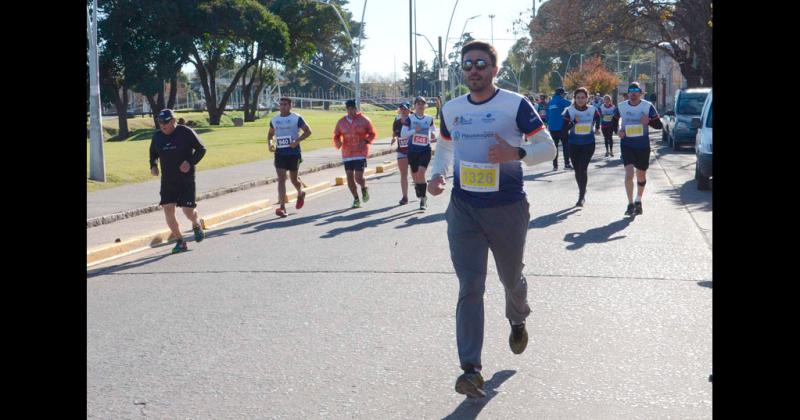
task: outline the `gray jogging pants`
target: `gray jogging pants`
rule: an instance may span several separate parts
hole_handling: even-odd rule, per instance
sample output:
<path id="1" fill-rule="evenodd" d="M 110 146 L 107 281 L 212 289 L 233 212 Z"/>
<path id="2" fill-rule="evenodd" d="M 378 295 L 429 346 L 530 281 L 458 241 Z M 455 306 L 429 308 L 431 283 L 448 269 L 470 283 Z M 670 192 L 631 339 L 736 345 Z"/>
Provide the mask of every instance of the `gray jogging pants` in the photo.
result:
<path id="1" fill-rule="evenodd" d="M 529 203 L 525 200 L 497 207 L 483 208 L 474 207 L 452 194 L 445 216 L 452 262 L 458 278 L 460 287 L 456 312 L 457 346 L 462 370 L 469 364 L 480 368 L 484 331 L 484 296 L 488 257 L 488 249 L 492 250 L 500 279 L 505 288 L 506 306 L 506 317 L 513 322 L 523 322 L 531 312 L 527 300 L 527 281 L 522 274 L 524 247 L 530 218 Z"/>

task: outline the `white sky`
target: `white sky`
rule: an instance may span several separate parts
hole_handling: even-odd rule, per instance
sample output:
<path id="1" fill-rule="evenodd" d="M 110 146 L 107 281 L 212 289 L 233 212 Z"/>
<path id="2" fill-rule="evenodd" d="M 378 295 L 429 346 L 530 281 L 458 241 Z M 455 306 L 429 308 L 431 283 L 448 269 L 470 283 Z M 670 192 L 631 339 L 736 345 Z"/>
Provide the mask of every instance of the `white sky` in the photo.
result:
<path id="1" fill-rule="evenodd" d="M 361 40 L 363 46 L 361 64 L 362 79 L 373 74 L 393 78 L 396 70 L 398 80 L 403 78 L 403 63 L 409 62 L 409 0 L 351 0 L 345 8 L 353 12 L 353 20 L 361 20 L 363 4 L 367 1 L 366 11 L 364 15 L 366 39 Z M 508 51 L 515 41 L 512 25 L 522 12 L 525 21 L 530 22 L 533 0 L 459 0 L 452 19 L 448 41 L 445 51 L 449 51 L 460 35 L 466 20 L 475 15 L 482 15 L 466 23 L 466 32 L 470 32 L 475 39 L 491 42 L 493 31 L 495 48 L 499 56 L 498 66 L 506 58 Z M 441 36 L 444 49 L 449 19 L 457 0 L 416 0 L 416 32 L 425 35 L 436 50 L 438 50 L 438 37 Z M 424 60 L 430 69 L 435 54 L 424 37 L 416 36 L 417 60 Z M 517 34 L 516 38 L 527 37 L 527 32 Z M 492 32 L 492 21 L 489 14 L 495 14 Z M 536 3 L 538 9 L 541 5 L 541 0 Z"/>
<path id="2" fill-rule="evenodd" d="M 516 39 L 528 36 L 527 30 L 514 36 L 512 30 L 513 22 L 522 15 L 526 22 L 530 21 L 533 0 L 459 0 L 452 19 L 449 37 L 445 48 L 445 37 L 456 0 L 411 0 L 417 3 L 416 17 L 417 23 L 416 32 L 425 35 L 434 48 L 438 50 L 438 36 L 442 37 L 442 47 L 449 51 L 460 36 L 466 20 L 475 15 L 481 15 L 467 22 L 465 32 L 470 32 L 475 39 L 491 42 L 494 34 L 494 46 L 498 53 L 498 66 L 503 62 Z M 392 79 L 396 76 L 398 80 L 404 79 L 403 64 L 409 61 L 409 11 L 408 0 L 351 0 L 345 8 L 352 12 L 354 20 L 361 20 L 364 2 L 368 1 L 364 17 L 366 38 L 362 40 L 361 76 L 362 80 L 374 75 Z M 416 36 L 417 60 L 424 60 L 430 69 L 435 54 L 430 45 L 423 37 Z M 188 74 L 195 70 L 191 63 L 182 68 Z M 489 14 L 494 14 L 493 31 Z M 542 0 L 537 0 L 537 9 L 541 7 Z"/>

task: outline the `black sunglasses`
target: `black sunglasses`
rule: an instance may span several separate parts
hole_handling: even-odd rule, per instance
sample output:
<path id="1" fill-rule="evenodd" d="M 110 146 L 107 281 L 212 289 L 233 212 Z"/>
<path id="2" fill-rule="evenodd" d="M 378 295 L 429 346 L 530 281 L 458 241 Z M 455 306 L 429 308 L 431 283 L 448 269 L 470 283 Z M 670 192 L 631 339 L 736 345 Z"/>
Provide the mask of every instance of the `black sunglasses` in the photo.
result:
<path id="1" fill-rule="evenodd" d="M 468 71 L 472 70 L 473 66 L 478 70 L 482 70 L 486 68 L 488 64 L 485 60 L 481 59 L 479 59 L 475 60 L 474 65 L 472 60 L 468 59 L 462 63 L 462 68 L 463 70 L 468 72 Z"/>

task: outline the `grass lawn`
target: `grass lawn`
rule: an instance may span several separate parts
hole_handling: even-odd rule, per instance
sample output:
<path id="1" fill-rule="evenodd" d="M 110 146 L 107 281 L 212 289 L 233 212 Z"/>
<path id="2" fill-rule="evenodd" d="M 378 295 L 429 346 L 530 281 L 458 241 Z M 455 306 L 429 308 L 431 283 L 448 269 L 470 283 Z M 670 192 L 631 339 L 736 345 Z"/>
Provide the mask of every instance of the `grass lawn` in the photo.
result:
<path id="1" fill-rule="evenodd" d="M 229 111 L 223 116 L 220 126 L 208 126 L 206 112 L 177 112 L 177 117 L 199 122 L 199 126 L 195 128 L 208 151 L 198 167 L 198 171 L 217 168 L 271 158 L 273 154 L 268 151 L 266 138 L 270 119 L 276 113 L 271 113 L 253 122 L 245 123 L 243 127 L 234 127 L 230 118 L 243 116 L 241 111 Z M 104 120 L 103 125 L 106 138 L 111 138 L 104 143 L 104 154 L 106 165 L 106 183 L 88 180 L 89 166 L 89 143 L 87 138 L 87 188 L 88 192 L 156 179 L 149 174 L 149 145 L 155 128 L 150 117 L 127 119 L 131 136 L 124 141 L 116 141 L 109 134 L 116 134 L 118 127 L 117 119 Z M 293 109 L 303 117 L 312 129 L 312 136 L 301 143 L 304 151 L 333 147 L 331 139 L 335 124 L 344 114 L 343 110 L 328 111 L 304 109 Z M 391 128 L 396 111 L 368 110 L 364 112 L 372 121 L 380 138 L 391 137 Z M 435 116 L 435 108 L 428 108 L 428 113 Z"/>

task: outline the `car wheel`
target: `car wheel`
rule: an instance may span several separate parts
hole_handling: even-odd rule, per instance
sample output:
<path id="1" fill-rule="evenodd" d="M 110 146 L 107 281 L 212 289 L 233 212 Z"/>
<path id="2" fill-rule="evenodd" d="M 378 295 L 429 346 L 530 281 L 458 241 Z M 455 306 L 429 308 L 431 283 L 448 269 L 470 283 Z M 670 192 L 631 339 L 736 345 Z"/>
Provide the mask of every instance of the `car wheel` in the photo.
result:
<path id="1" fill-rule="evenodd" d="M 695 175 L 695 179 L 697 182 L 697 186 L 698 190 L 709 190 L 710 188 L 710 182 L 709 178 L 705 177 L 702 176 L 699 170 L 699 164 L 700 163 L 696 162 Z"/>

